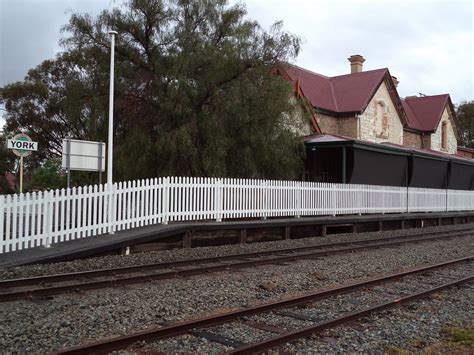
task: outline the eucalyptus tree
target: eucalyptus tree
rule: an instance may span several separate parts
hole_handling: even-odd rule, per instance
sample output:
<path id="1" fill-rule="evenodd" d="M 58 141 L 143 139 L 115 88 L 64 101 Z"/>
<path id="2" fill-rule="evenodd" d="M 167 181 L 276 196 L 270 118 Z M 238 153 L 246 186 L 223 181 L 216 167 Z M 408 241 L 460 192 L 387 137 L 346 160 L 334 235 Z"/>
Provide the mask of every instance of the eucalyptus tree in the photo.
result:
<path id="1" fill-rule="evenodd" d="M 134 0 L 94 17 L 86 14 L 73 14 L 63 30 L 63 52 L 54 59 L 46 61 L 30 71 L 24 81 L 1 88 L 0 96 L 7 110 L 7 132 L 26 128 L 43 147 L 42 155 L 46 158 L 59 153 L 61 140 L 68 133 L 80 139 L 105 140 L 107 128 L 108 78 L 110 43 L 108 33 L 110 29 L 118 31 L 115 68 L 115 107 L 114 170 L 117 179 L 123 179 L 172 175 L 294 178 L 301 167 L 302 144 L 287 118 L 294 117 L 296 125 L 307 119 L 291 98 L 291 86 L 273 73 L 278 64 L 295 59 L 300 49 L 300 39 L 285 31 L 280 21 L 267 30 L 262 29 L 256 21 L 247 20 L 245 7 L 241 4 L 230 6 L 224 0 Z"/>

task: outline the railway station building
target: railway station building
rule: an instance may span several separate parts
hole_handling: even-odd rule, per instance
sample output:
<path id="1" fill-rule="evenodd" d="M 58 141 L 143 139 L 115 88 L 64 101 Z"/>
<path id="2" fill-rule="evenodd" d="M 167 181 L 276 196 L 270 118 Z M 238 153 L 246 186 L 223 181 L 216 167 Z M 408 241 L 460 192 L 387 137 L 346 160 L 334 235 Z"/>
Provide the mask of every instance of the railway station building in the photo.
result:
<path id="1" fill-rule="evenodd" d="M 449 94 L 400 97 L 397 91 L 398 79 L 392 76 L 387 68 L 363 71 L 364 59 L 361 55 L 353 55 L 349 59 L 351 74 L 328 77 L 294 65 L 283 64 L 276 72 L 293 85 L 295 95 L 311 114 L 311 121 L 302 131 L 307 153 L 303 179 L 312 181 L 453 189 L 474 190 L 474 150 L 458 146 L 459 132 L 454 108 Z"/>

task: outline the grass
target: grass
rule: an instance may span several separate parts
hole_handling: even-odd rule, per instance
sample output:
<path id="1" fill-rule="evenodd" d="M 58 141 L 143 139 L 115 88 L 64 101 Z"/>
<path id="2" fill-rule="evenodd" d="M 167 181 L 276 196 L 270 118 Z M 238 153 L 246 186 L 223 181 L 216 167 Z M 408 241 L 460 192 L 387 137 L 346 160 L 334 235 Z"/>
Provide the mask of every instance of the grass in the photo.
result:
<path id="1" fill-rule="evenodd" d="M 448 328 L 444 330 L 444 334 L 448 337 L 450 341 L 464 345 L 470 346 L 474 346 L 474 329 L 469 329 L 457 328 L 451 327 L 453 328 Z"/>
<path id="2" fill-rule="evenodd" d="M 395 347 L 388 347 L 390 348 L 386 349 L 386 354 L 389 355 L 408 355 L 411 353 L 403 349 Z"/>
<path id="3" fill-rule="evenodd" d="M 451 327 L 443 329 L 442 333 L 443 337 L 440 341 L 424 348 L 422 340 L 416 338 L 408 345 L 420 349 L 416 351 L 411 351 L 396 347 L 388 347 L 384 352 L 388 355 L 402 355 L 417 354 L 426 355 L 449 354 L 474 354 L 473 348 L 474 346 L 474 328 L 465 328 Z"/>

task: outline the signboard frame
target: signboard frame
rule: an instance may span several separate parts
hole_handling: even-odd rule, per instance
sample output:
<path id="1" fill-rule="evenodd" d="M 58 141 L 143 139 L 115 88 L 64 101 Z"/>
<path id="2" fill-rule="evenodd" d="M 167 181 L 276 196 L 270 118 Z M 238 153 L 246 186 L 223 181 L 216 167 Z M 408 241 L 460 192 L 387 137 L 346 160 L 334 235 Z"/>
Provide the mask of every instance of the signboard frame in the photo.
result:
<path id="1" fill-rule="evenodd" d="M 62 160 L 62 167 L 67 170 L 67 186 L 70 186 L 70 170 L 99 172 L 99 185 L 101 182 L 102 174 L 105 170 L 105 157 L 106 151 L 104 142 L 89 141 L 73 139 L 67 137 L 63 139 Z"/>

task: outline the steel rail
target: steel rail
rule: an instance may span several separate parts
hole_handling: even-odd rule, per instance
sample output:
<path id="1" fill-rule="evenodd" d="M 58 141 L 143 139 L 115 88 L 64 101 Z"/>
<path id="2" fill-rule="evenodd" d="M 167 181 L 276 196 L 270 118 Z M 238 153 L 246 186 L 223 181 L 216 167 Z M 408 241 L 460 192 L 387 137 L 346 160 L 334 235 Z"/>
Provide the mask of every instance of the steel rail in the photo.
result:
<path id="1" fill-rule="evenodd" d="M 142 272 L 150 270 L 163 269 L 176 267 L 227 261 L 240 259 L 266 256 L 285 253 L 292 253 L 344 246 L 354 246 L 372 244 L 380 242 L 401 240 L 400 241 L 413 239 L 424 236 L 433 236 L 447 234 L 444 238 L 464 236 L 474 232 L 474 228 L 465 228 L 453 231 L 448 231 L 426 232 L 394 237 L 390 237 L 344 242 L 328 243 L 304 247 L 278 249 L 256 252 L 234 254 L 223 256 L 184 260 L 160 263 L 147 264 L 105 269 L 58 274 L 6 280 L 0 280 L 0 290 L 8 288 L 33 285 L 41 283 L 61 282 L 83 278 L 88 278 L 136 272 Z"/>
<path id="2" fill-rule="evenodd" d="M 426 297 L 434 293 L 459 285 L 466 283 L 474 280 L 474 276 L 470 276 L 423 291 L 419 292 L 370 307 L 360 311 L 345 314 L 339 317 L 326 321 L 298 330 L 286 332 L 268 339 L 252 344 L 244 345 L 226 353 L 226 354 L 239 355 L 255 354 L 275 347 L 303 337 L 309 336 L 315 333 L 320 332 L 326 329 L 351 322 L 374 313 L 400 306 L 418 299 Z"/>
<path id="3" fill-rule="evenodd" d="M 69 348 L 56 351 L 52 354 L 99 354 L 114 350 L 123 349 L 138 341 L 153 341 L 172 337 L 185 334 L 194 329 L 202 328 L 217 325 L 245 317 L 284 308 L 290 308 L 310 303 L 322 299 L 328 298 L 332 296 L 346 293 L 366 287 L 381 284 L 408 276 L 429 272 L 439 269 L 452 266 L 457 264 L 471 261 L 474 256 L 467 257 L 421 267 L 413 268 L 408 270 L 387 275 L 370 278 L 363 281 L 325 289 L 292 298 L 276 301 L 208 317 L 182 322 L 172 325 L 159 328 L 151 329 L 127 335 Z"/>
<path id="4" fill-rule="evenodd" d="M 211 266 L 198 267 L 189 269 L 133 276 L 118 278 L 112 278 L 105 280 L 86 282 L 81 282 L 68 285 L 31 289 L 0 293 L 0 302 L 5 302 L 23 299 L 28 299 L 55 295 L 82 290 L 90 290 L 145 282 L 191 276 L 215 272 L 231 270 L 286 262 L 300 260 L 317 258 L 318 257 L 335 255 L 376 248 L 392 247 L 401 245 L 456 237 L 461 235 L 456 234 L 443 236 L 430 237 L 394 242 L 378 243 L 354 247 L 326 250 L 302 254 L 296 254 L 284 256 L 277 256 L 272 258 L 256 260 L 248 260 L 234 263 Z M 245 254 L 240 259 L 246 259 Z"/>

